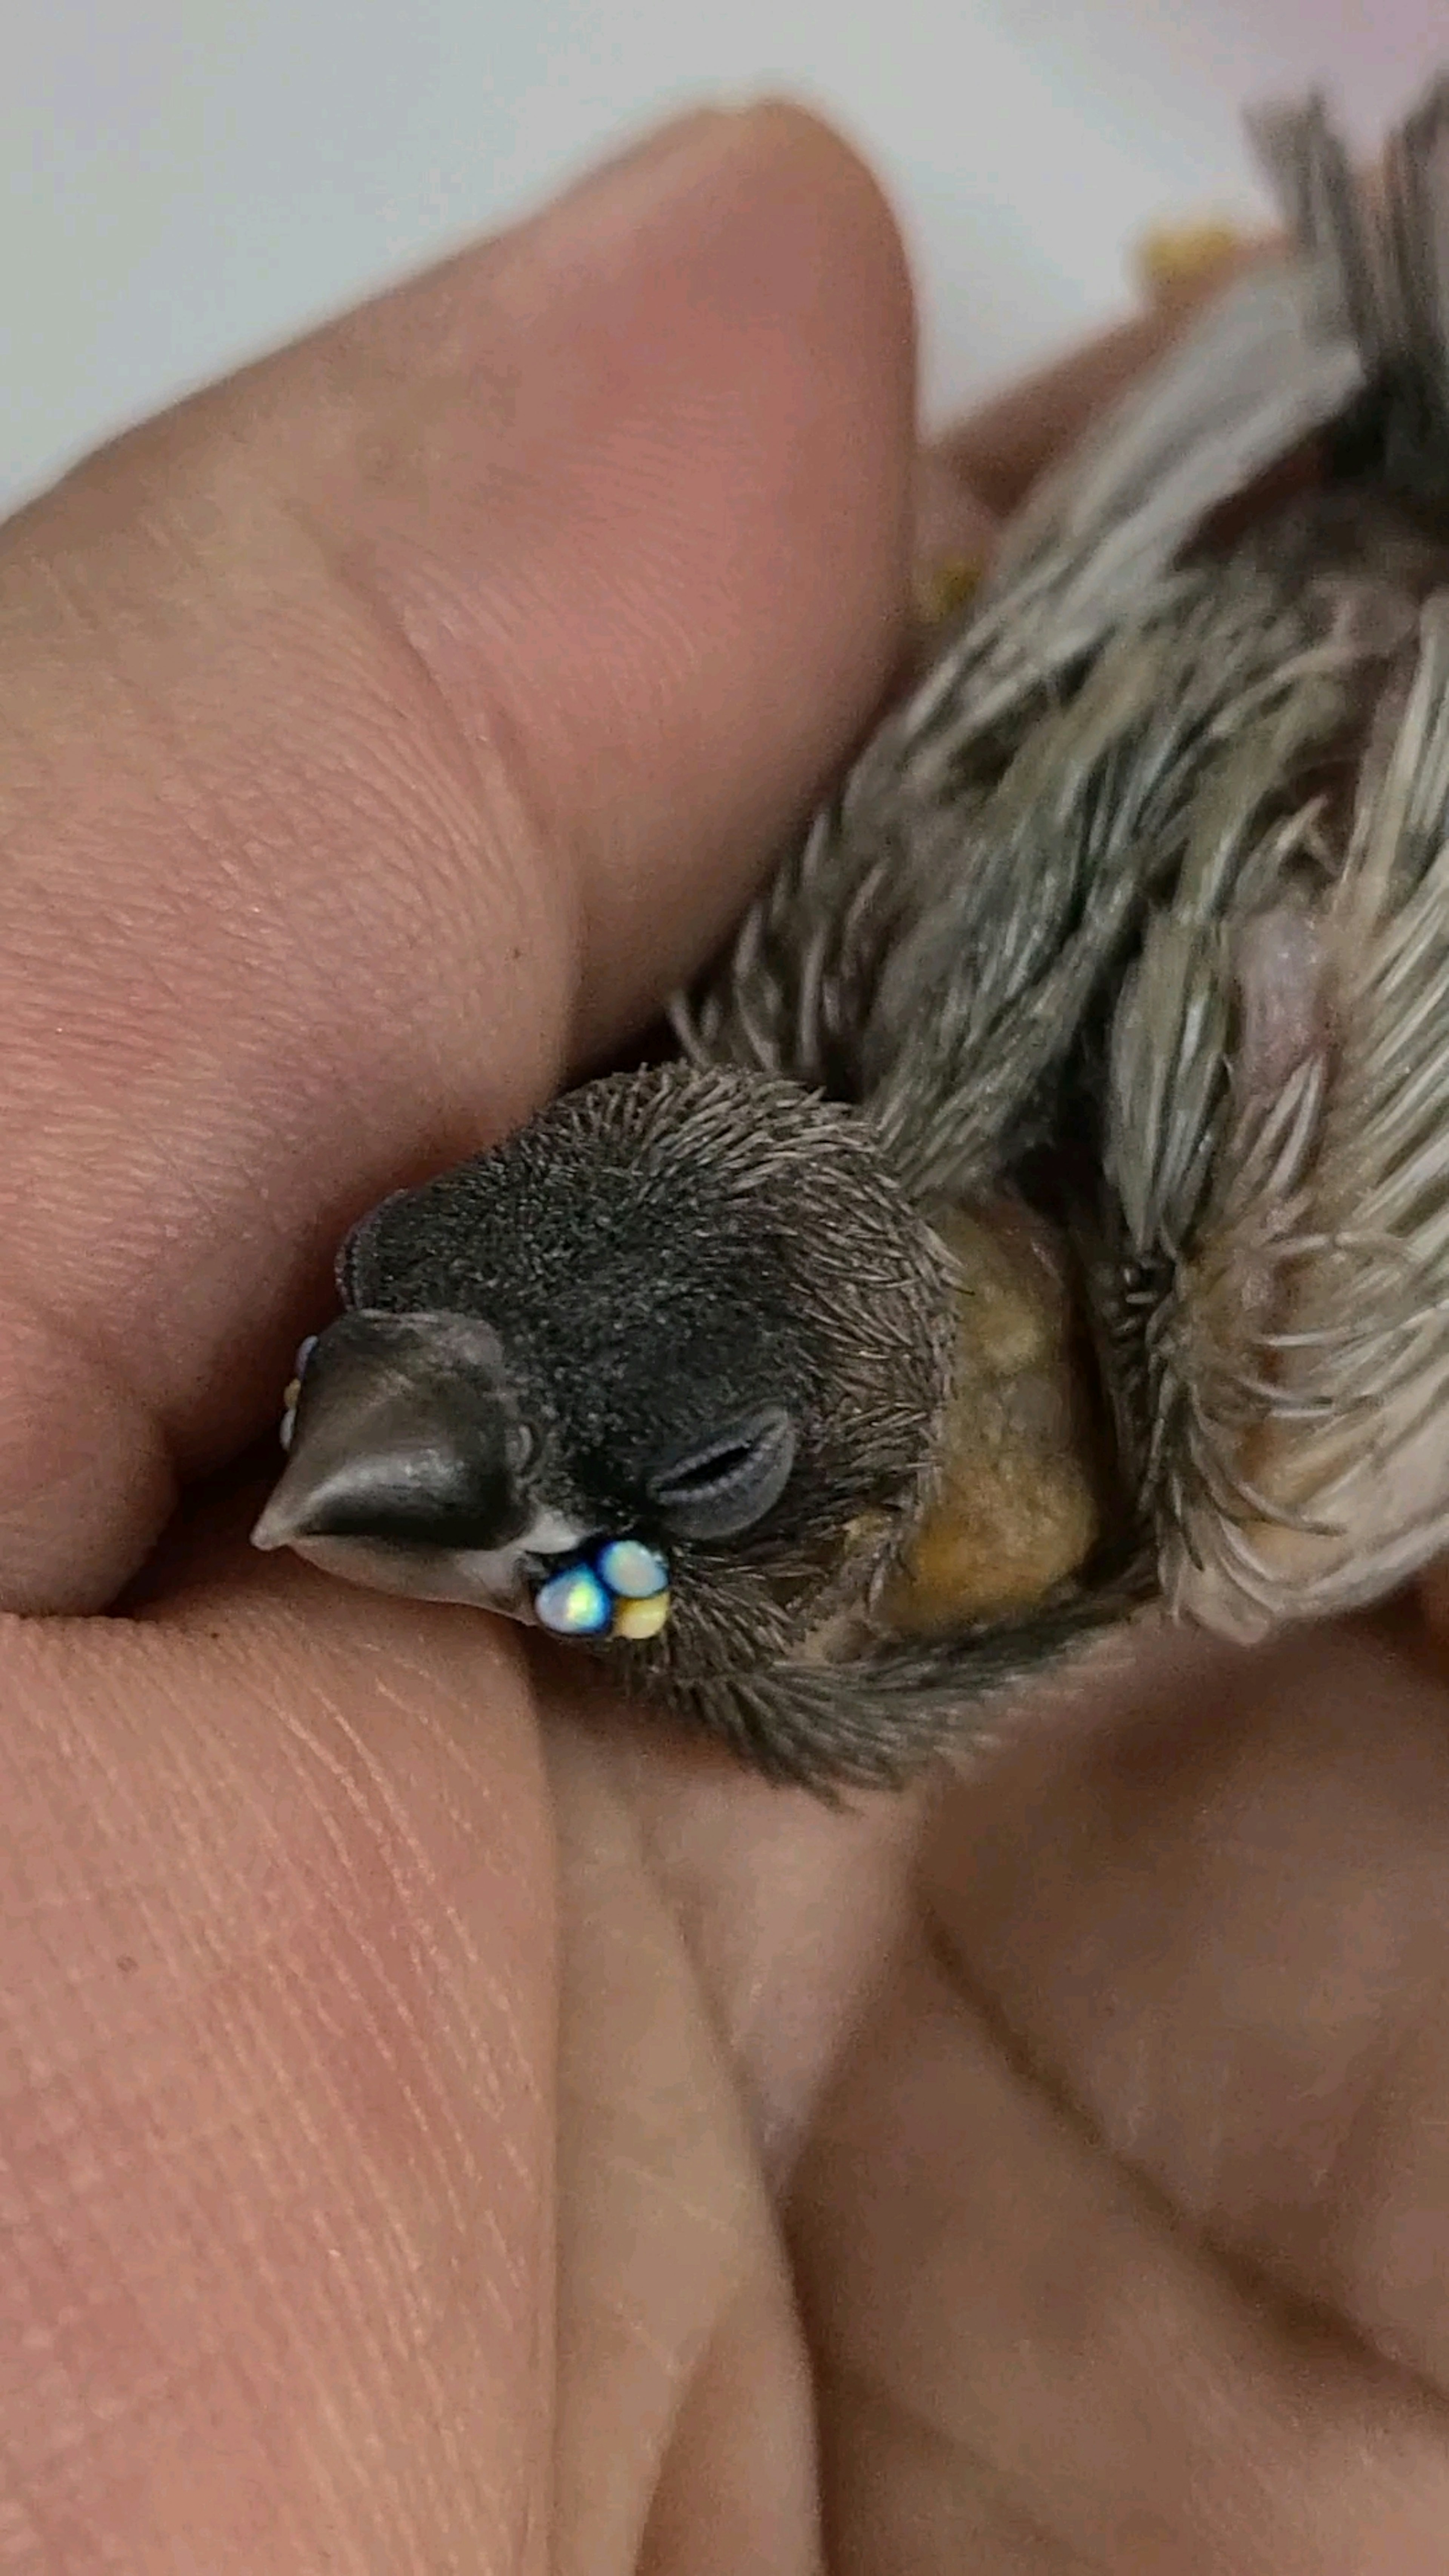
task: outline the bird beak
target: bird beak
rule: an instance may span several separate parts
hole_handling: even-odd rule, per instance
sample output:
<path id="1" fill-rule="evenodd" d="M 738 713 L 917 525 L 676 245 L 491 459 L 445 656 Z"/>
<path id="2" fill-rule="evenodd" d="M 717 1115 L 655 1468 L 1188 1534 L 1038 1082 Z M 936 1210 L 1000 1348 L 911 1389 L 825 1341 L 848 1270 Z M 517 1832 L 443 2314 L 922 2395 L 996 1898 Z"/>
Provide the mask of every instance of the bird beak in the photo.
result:
<path id="1" fill-rule="evenodd" d="M 251 1536 L 260 1550 L 289 1548 L 349 1578 L 381 1589 L 527 1611 L 516 1560 L 534 1511 L 521 1485 L 522 1439 L 497 1336 L 483 1323 L 452 1315 L 396 1315 L 362 1312 L 344 1316 L 319 1337 L 299 1388 L 287 1465 Z"/>

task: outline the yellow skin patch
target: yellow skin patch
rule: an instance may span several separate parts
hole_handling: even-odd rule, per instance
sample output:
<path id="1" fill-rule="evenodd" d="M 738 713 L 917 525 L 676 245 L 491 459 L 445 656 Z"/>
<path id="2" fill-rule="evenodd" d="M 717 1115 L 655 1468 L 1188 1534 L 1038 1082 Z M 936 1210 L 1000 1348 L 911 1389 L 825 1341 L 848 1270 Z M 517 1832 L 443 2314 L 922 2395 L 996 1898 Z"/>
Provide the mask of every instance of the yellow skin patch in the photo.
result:
<path id="1" fill-rule="evenodd" d="M 937 1494 L 901 1564 L 889 1578 L 876 1607 L 881 1622 L 899 1633 L 926 1634 L 974 1620 L 1017 1613 L 1037 1603 L 1078 1569 L 1100 1533 L 1100 1510 L 1071 1304 L 1064 1282 L 1026 1212 L 1004 1208 L 989 1215 L 954 1212 L 937 1227 L 960 1267 L 961 1283 L 956 1371 Z"/>

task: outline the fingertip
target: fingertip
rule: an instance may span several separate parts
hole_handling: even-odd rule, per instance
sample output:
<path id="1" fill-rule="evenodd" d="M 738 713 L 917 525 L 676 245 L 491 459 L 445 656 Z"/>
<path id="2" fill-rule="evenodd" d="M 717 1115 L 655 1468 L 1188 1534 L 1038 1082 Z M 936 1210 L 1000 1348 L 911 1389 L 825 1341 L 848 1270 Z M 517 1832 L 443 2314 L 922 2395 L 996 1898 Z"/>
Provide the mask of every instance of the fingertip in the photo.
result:
<path id="1" fill-rule="evenodd" d="M 410 354 L 392 401 L 366 410 L 368 515 L 380 521 L 366 564 L 470 741 L 506 738 L 540 846 L 569 857 L 556 917 L 582 916 L 578 1052 L 586 1054 L 637 1023 L 722 935 L 767 856 L 824 785 L 880 696 L 900 645 L 908 594 L 915 402 L 915 321 L 901 236 L 880 185 L 850 144 L 807 108 L 769 100 L 691 117 L 589 177 L 513 235 L 402 291 L 383 317 L 384 335 Z M 506 485 L 490 470 L 482 411 L 505 421 Z M 355 527 L 357 503 L 344 475 L 331 500 Z M 426 521 L 417 512 L 419 459 L 427 460 Z"/>
<path id="2" fill-rule="evenodd" d="M 758 167 L 770 161 L 805 180 L 842 227 L 842 247 L 849 232 L 859 259 L 885 301 L 892 304 L 914 350 L 913 288 L 901 227 L 885 185 L 861 149 L 829 118 L 802 102 L 782 94 L 762 96 L 740 107 L 729 120 L 732 146 Z M 849 264 L 841 263 L 843 280 Z"/>

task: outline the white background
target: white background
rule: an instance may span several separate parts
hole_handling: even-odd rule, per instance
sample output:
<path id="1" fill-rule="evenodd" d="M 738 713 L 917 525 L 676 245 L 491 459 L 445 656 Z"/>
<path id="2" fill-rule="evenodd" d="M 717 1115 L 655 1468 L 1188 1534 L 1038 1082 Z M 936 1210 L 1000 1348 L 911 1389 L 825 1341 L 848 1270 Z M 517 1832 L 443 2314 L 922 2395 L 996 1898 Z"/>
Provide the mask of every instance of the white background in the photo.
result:
<path id="1" fill-rule="evenodd" d="M 1240 101 L 1327 79 L 1366 138 L 1438 57 L 1449 63 L 1449 0 L 1209 0 L 787 0 L 616 0 L 79 0 L 3 0 L 0 80 L 0 507 L 20 497 L 109 430 L 527 203 L 625 127 L 699 94 L 785 89 L 826 107 L 864 146 L 896 195 L 916 260 L 927 323 L 927 410 L 940 410 L 1124 302 L 1124 250 L 1146 220 L 1256 202 L 1235 122 Z"/>

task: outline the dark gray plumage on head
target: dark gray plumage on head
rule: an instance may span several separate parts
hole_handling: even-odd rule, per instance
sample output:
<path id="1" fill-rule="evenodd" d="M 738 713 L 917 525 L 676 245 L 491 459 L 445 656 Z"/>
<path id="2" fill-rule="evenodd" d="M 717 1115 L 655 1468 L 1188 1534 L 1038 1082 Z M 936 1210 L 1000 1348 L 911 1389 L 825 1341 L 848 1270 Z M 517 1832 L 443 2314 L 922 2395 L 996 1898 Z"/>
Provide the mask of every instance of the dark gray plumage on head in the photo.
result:
<path id="1" fill-rule="evenodd" d="M 1029 503 L 983 586 L 675 1018 L 684 1064 L 584 1088 L 490 1155 L 384 1205 L 355 1235 L 341 1267 L 346 1307 L 304 1371 L 289 1467 L 257 1533 L 393 1587 L 493 1602 L 600 1641 L 634 1679 L 777 1774 L 888 1779 L 961 1729 L 987 1696 L 1150 1596 L 1235 1636 L 1375 1598 L 1449 1541 L 1449 259 L 1449 84 L 1438 84 L 1391 140 L 1382 187 L 1366 193 L 1317 103 L 1256 127 L 1298 248 L 1240 278 Z"/>
<path id="2" fill-rule="evenodd" d="M 670 1066 L 598 1081 L 561 1099 L 503 1146 L 381 1205 L 350 1237 L 338 1273 L 349 1315 L 320 1340 L 299 1392 L 291 1462 L 260 1530 L 365 1581 L 528 1612 L 528 1578 L 598 1535 L 638 1534 L 668 1557 L 672 1615 L 656 1642 L 623 1643 L 629 1664 L 683 1679 L 779 1652 L 824 1617 L 843 1583 L 854 1589 L 918 1510 L 946 1398 L 952 1334 L 952 1270 L 943 1250 L 858 1119 L 773 1077 Z"/>

